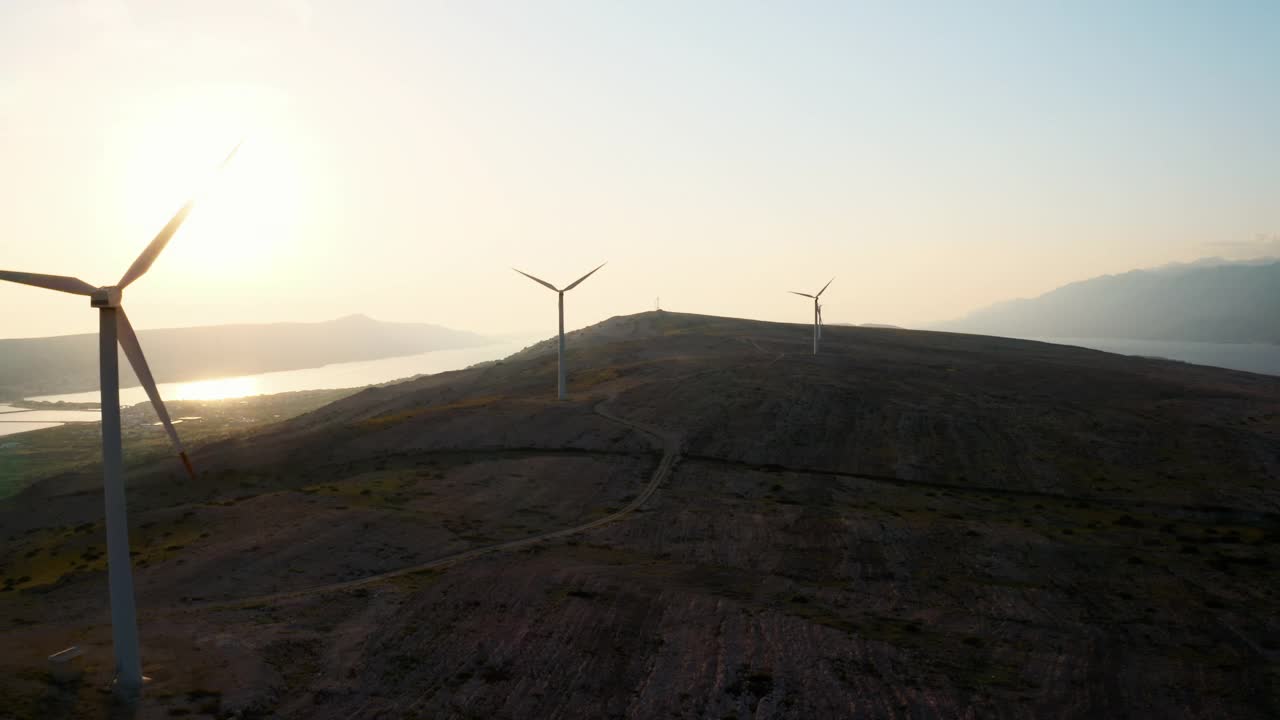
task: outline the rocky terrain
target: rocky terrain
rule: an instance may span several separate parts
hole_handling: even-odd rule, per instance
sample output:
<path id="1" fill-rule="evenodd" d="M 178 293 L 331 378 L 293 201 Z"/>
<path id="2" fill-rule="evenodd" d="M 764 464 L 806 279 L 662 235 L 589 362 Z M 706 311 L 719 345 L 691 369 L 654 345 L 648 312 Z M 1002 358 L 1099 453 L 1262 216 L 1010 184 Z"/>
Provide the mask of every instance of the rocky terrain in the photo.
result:
<path id="1" fill-rule="evenodd" d="M 546 342 L 496 364 L 365 390 L 288 421 L 200 446 L 193 455 L 202 477 L 191 483 L 169 461 L 147 460 L 131 469 L 130 503 L 145 671 L 153 679 L 136 708 L 122 708 L 104 691 L 111 665 L 99 480 L 88 469 L 65 472 L 0 503 L 0 717 L 481 718 L 568 717 L 795 718 L 1112 717 L 1265 718 L 1280 715 L 1280 378 L 1007 339 L 874 328 L 827 327 L 822 356 L 812 356 L 808 327 L 651 311 L 609 321 L 570 335 L 570 401 L 555 402 L 555 348 Z M 82 680 L 51 683 L 44 656 L 72 643 L 87 649 Z"/>

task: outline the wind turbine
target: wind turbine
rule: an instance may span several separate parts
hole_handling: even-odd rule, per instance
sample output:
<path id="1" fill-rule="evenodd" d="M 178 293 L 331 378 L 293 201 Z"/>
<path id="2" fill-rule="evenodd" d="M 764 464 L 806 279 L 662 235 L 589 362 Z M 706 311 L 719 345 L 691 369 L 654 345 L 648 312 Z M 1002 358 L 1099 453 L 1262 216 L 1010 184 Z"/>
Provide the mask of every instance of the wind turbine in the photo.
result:
<path id="1" fill-rule="evenodd" d="M 822 294 L 833 281 L 834 277 L 814 295 L 793 291 L 787 292 L 805 297 L 812 298 L 814 302 L 814 318 L 813 351 L 814 355 L 818 355 L 819 343 L 821 336 L 822 324 L 821 305 L 819 299 Z"/>
<path id="2" fill-rule="evenodd" d="M 547 282 L 517 269 L 511 268 L 519 273 L 557 293 L 559 301 L 559 333 L 558 356 L 558 399 L 566 400 L 566 374 L 565 351 L 564 316 L 564 294 L 571 290 L 600 269 L 607 263 L 602 264 L 563 289 L 559 289 Z"/>
<path id="3" fill-rule="evenodd" d="M 146 273 L 184 221 L 198 198 L 198 193 L 180 209 L 138 257 L 115 286 L 96 287 L 78 278 L 0 270 L 0 280 L 4 280 L 89 297 L 91 306 L 99 310 L 99 344 L 102 444 L 110 609 L 118 689 L 127 694 L 135 693 L 143 683 L 139 651 L 135 603 L 130 554 L 123 469 L 120 411 L 117 343 L 121 346 L 177 451 L 183 465 L 194 480 L 195 472 L 162 401 L 136 335 L 121 304 L 123 290 Z M 238 144 L 217 168 L 224 168 L 240 148 Z"/>

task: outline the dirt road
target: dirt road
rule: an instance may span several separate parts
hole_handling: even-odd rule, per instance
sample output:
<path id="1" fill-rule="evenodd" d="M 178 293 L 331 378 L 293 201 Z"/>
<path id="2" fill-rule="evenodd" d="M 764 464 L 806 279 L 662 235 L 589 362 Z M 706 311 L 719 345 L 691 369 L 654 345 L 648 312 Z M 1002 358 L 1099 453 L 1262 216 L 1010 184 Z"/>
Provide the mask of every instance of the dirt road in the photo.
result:
<path id="1" fill-rule="evenodd" d="M 543 533 L 520 539 L 480 547 L 411 566 L 362 578 L 303 589 L 261 595 L 230 601 L 189 604 L 183 609 L 212 609 L 241 607 L 360 588 L 402 576 L 439 569 L 495 552 L 518 550 L 541 542 L 567 537 L 602 527 L 624 518 L 645 504 L 668 477 L 678 460 L 681 452 L 681 439 L 678 433 L 621 417 L 604 408 L 613 400 L 611 396 L 593 406 L 593 412 L 608 420 L 629 426 L 658 440 L 663 448 L 662 458 L 642 492 L 624 507 L 606 516 L 568 528 Z"/>

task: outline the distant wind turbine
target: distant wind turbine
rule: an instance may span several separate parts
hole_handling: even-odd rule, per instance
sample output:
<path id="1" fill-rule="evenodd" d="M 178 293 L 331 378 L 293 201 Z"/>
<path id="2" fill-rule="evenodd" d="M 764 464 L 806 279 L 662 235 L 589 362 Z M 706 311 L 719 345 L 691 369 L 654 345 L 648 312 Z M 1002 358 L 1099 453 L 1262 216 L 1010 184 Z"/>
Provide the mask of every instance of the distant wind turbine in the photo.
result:
<path id="1" fill-rule="evenodd" d="M 188 473 L 194 480 L 195 472 L 160 396 L 136 335 L 121 304 L 123 290 L 146 273 L 184 221 L 198 198 L 198 194 L 187 202 L 148 245 L 115 286 L 96 287 L 77 278 L 0 270 L 0 279 L 62 292 L 91 297 L 91 307 L 98 308 L 100 321 L 99 342 L 102 444 L 110 605 L 118 690 L 128 693 L 136 692 L 142 684 L 135 604 L 130 554 L 122 453 L 117 344 L 122 348 L 152 404 Z M 239 148 L 238 144 L 218 167 L 219 171 L 228 164 Z"/>
<path id="2" fill-rule="evenodd" d="M 790 293 L 813 299 L 814 305 L 813 353 L 817 356 L 819 348 L 819 342 L 821 338 L 822 322 L 821 306 L 819 299 L 822 294 L 829 286 L 834 279 L 833 277 L 825 286 L 814 295 L 793 291 L 788 291 Z"/>
<path id="3" fill-rule="evenodd" d="M 547 282 L 517 269 L 511 268 L 519 273 L 557 293 L 559 301 L 559 332 L 558 355 L 558 399 L 563 400 L 567 398 L 566 385 L 565 342 L 564 325 L 564 293 L 571 290 L 600 269 L 607 263 L 602 264 L 563 289 L 559 289 Z"/>

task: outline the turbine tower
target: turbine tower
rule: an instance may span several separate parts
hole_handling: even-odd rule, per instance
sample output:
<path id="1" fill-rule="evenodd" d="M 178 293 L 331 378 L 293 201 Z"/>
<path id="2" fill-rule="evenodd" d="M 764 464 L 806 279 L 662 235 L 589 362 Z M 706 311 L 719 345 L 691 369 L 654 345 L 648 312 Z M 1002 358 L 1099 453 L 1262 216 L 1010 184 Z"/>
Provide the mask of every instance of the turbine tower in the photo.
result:
<path id="1" fill-rule="evenodd" d="M 559 400 L 565 400 L 567 396 L 566 387 L 565 339 L 564 328 L 564 294 L 571 290 L 608 263 L 603 263 L 563 289 L 559 289 L 547 282 L 517 269 L 511 268 L 519 273 L 557 293 L 559 302 L 558 372 L 558 392 L 557 396 Z"/>
<path id="2" fill-rule="evenodd" d="M 123 290 L 147 271 L 185 220 L 198 198 L 198 194 L 186 203 L 141 253 L 115 286 L 96 287 L 77 278 L 0 270 L 0 279 L 62 292 L 90 297 L 90 306 L 99 310 L 99 343 L 102 445 L 109 591 L 117 689 L 128 695 L 135 693 L 143 683 L 139 651 L 135 602 L 131 566 L 122 455 L 117 343 L 121 346 L 150 400 L 184 467 L 194 480 L 195 472 L 160 396 L 136 335 L 121 304 Z M 217 168 L 224 168 L 239 148 L 238 144 Z"/>
<path id="3" fill-rule="evenodd" d="M 834 277 L 814 295 L 793 291 L 788 291 L 790 293 L 813 299 L 814 305 L 813 353 L 817 356 L 819 348 L 819 342 L 821 338 L 822 322 L 821 305 L 819 299 L 822 294 L 833 281 Z"/>

